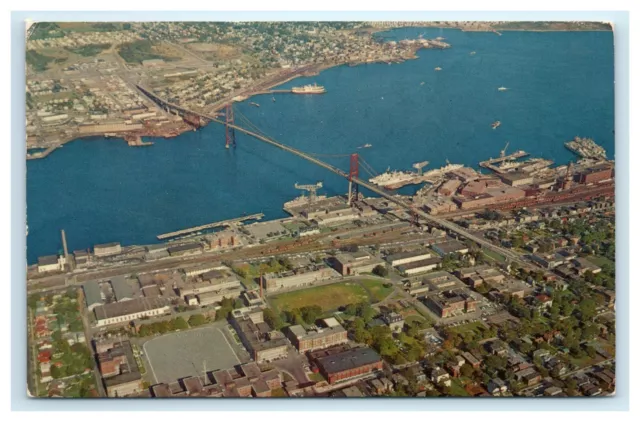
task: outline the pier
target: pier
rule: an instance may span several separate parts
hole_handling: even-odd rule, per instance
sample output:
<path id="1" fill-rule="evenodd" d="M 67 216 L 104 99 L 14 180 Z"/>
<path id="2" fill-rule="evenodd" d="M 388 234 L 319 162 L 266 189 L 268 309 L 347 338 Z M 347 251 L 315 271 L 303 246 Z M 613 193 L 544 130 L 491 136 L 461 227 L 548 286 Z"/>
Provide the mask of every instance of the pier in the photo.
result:
<path id="1" fill-rule="evenodd" d="M 36 159 L 45 158 L 56 149 L 60 146 L 55 145 L 57 146 L 53 146 L 49 147 L 45 150 L 44 151 L 31 154 L 27 153 L 27 160 L 31 160 Z"/>
<path id="2" fill-rule="evenodd" d="M 501 163 L 505 161 L 515 160 L 529 155 L 530 154 L 522 150 L 521 150 L 514 153 L 507 155 L 503 155 L 498 158 L 491 158 L 488 160 L 480 162 L 479 165 L 482 167 L 487 168 L 495 172 L 501 173 L 501 170 L 494 165 Z"/>
<path id="3" fill-rule="evenodd" d="M 230 226 L 234 224 L 249 220 L 261 220 L 264 216 L 263 212 L 241 217 L 222 221 L 189 228 L 176 231 L 159 235 L 157 237 L 158 240 L 163 240 L 184 235 L 204 230 L 225 226 Z"/>

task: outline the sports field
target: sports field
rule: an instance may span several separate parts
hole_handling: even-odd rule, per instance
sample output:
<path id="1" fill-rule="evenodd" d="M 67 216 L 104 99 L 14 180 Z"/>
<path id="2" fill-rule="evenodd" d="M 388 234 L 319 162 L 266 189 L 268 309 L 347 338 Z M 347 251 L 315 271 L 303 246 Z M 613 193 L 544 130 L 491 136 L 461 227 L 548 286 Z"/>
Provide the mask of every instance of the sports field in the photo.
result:
<path id="1" fill-rule="evenodd" d="M 324 312 L 336 310 L 343 306 L 353 303 L 354 304 L 370 300 L 366 290 L 360 284 L 352 282 L 340 282 L 332 284 L 306 289 L 281 294 L 270 298 L 271 305 L 280 311 L 301 308 L 305 306 L 316 305 L 320 306 Z"/>
<path id="2" fill-rule="evenodd" d="M 164 335 L 146 342 L 143 347 L 146 360 L 148 364 L 148 371 L 156 383 L 165 383 L 174 382 L 183 377 L 202 375 L 206 367 L 207 372 L 222 369 L 228 369 L 241 362 L 233 348 L 224 335 L 217 327 L 210 326 L 191 330 Z"/>

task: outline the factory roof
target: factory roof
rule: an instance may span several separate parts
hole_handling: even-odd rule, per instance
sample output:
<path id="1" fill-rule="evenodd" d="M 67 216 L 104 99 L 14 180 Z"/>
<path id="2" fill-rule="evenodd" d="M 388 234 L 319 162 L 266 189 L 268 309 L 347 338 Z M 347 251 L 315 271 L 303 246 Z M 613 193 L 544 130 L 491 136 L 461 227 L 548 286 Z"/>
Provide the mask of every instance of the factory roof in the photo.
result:
<path id="1" fill-rule="evenodd" d="M 58 256 L 56 255 L 51 255 L 49 256 L 39 257 L 38 260 L 38 265 L 48 265 L 57 264 L 58 262 Z"/>
<path id="2" fill-rule="evenodd" d="M 410 251 L 393 254 L 388 256 L 387 260 L 391 261 L 420 256 L 425 255 L 431 255 L 431 251 L 424 249 L 420 249 L 418 250 Z"/>
<path id="3" fill-rule="evenodd" d="M 375 363 L 381 360 L 380 356 L 372 349 L 365 347 L 359 347 L 324 357 L 318 358 L 318 364 L 324 369 L 327 374 L 337 373 L 356 368 L 366 365 Z"/>
<path id="4" fill-rule="evenodd" d="M 97 304 L 102 302 L 101 291 L 99 285 L 97 281 L 87 281 L 83 286 L 83 292 L 84 290 L 86 304 L 89 306 L 93 304 Z"/>
<path id="5" fill-rule="evenodd" d="M 127 299 L 133 299 L 133 289 L 129 285 L 126 280 L 123 276 L 116 276 L 110 280 L 111 285 L 113 289 L 114 294 L 117 301 L 121 301 Z"/>
<path id="6" fill-rule="evenodd" d="M 429 258 L 405 264 L 398 266 L 398 268 L 401 272 L 405 272 L 405 271 L 422 267 L 429 266 L 440 263 L 443 259 L 436 257 L 432 257 L 434 258 Z"/>
<path id="7" fill-rule="evenodd" d="M 456 252 L 461 250 L 468 249 L 468 246 L 456 240 L 450 240 L 443 242 L 434 244 L 433 247 L 446 254 Z"/>
<path id="8" fill-rule="evenodd" d="M 94 310 L 97 319 L 101 320 L 133 314 L 161 308 L 167 306 L 166 301 L 161 298 L 140 298 L 127 301 L 111 303 L 98 307 Z"/>

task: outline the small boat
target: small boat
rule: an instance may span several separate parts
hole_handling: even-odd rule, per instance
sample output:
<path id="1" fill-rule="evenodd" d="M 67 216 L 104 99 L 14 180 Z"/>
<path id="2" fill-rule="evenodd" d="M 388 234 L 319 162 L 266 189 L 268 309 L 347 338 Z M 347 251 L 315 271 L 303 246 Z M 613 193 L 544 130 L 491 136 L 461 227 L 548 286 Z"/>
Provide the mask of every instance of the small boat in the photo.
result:
<path id="1" fill-rule="evenodd" d="M 368 148 L 372 147 L 372 145 L 368 143 L 364 145 L 363 148 Z"/>
<path id="2" fill-rule="evenodd" d="M 501 122 L 499 121 L 494 121 L 496 122 L 492 123 L 492 129 L 495 129 L 501 125 Z"/>
<path id="3" fill-rule="evenodd" d="M 437 71 L 441 71 L 443 69 L 441 67 L 437 67 L 433 70 Z"/>
<path id="4" fill-rule="evenodd" d="M 259 104 L 254 102 L 250 102 L 249 104 L 256 107 L 260 107 L 260 106 Z"/>
<path id="5" fill-rule="evenodd" d="M 470 52 L 470 55 L 475 55 L 476 53 L 477 52 L 474 51 Z"/>
<path id="6" fill-rule="evenodd" d="M 276 101 L 275 97 L 272 97 L 272 102 L 276 102 Z"/>
<path id="7" fill-rule="evenodd" d="M 499 87 L 498 90 L 499 91 L 506 91 L 508 88 L 501 86 L 503 87 Z"/>
<path id="8" fill-rule="evenodd" d="M 425 82 L 421 82 L 420 84 L 421 86 L 425 84 Z"/>
<path id="9" fill-rule="evenodd" d="M 381 97 L 381 100 L 384 100 L 384 97 Z"/>

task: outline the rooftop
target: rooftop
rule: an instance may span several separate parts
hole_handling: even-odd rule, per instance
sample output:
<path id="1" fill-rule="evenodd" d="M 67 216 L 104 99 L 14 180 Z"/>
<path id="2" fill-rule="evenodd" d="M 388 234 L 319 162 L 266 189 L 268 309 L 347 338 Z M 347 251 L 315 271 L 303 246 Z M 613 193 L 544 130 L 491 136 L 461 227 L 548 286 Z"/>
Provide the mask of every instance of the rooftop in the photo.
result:
<path id="1" fill-rule="evenodd" d="M 165 300 L 161 298 L 140 298 L 121 302 L 111 303 L 97 307 L 94 311 L 97 319 L 101 320 L 133 314 L 165 307 L 167 304 Z"/>
<path id="2" fill-rule="evenodd" d="M 327 356 L 318 358 L 318 364 L 323 367 L 328 374 L 336 373 L 360 367 L 364 365 L 372 364 L 380 361 L 382 359 L 374 350 L 367 347 L 359 347 Z"/>

